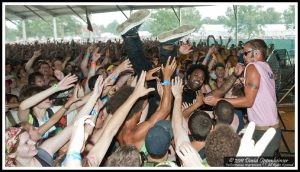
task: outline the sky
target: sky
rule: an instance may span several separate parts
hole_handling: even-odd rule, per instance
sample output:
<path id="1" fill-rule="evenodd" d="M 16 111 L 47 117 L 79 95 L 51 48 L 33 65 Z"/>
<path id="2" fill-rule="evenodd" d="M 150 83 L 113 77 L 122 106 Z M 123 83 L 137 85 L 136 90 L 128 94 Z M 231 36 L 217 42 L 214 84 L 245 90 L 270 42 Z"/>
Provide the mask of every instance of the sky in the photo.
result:
<path id="1" fill-rule="evenodd" d="M 207 5 L 213 5 L 215 6 L 210 6 L 196 7 L 199 11 L 201 15 L 203 18 L 208 17 L 215 19 L 219 16 L 225 15 L 225 13 L 228 7 L 232 7 L 232 5 L 263 5 L 266 9 L 270 7 L 274 7 L 275 11 L 282 12 L 286 9 L 287 9 L 290 4 L 291 6 L 291 3 L 246 3 L 248 4 L 242 3 L 237 3 L 233 4 L 233 2 L 229 2 L 231 3 L 202 3 L 200 4 Z M 124 22 L 127 18 L 119 11 L 117 12 L 104 13 L 96 14 L 92 14 L 90 19 L 92 23 L 96 23 L 98 25 L 102 25 L 106 26 L 113 21 L 116 20 L 120 23 Z M 7 21 L 6 22 L 7 26 L 16 28 L 15 27 L 11 22 Z M 131 16 L 129 11 L 124 11 L 124 12 L 127 16 Z M 175 5 L 173 4 L 167 3 L 161 4 L 163 3 L 158 3 L 161 5 Z M 145 5 L 152 5 L 155 3 L 149 3 L 147 4 L 142 4 Z M 134 3 L 130 3 L 130 5 L 135 5 Z M 97 5 L 101 5 L 101 3 L 97 3 Z M 78 18 L 79 21 L 82 22 L 81 19 Z M 81 3 L 76 3 L 77 6 Z M 50 4 L 54 6 L 54 3 Z M 190 4 L 185 3 L 185 4 L 190 5 Z M 197 5 L 196 3 L 193 4 Z M 199 2 L 198 5 L 200 5 Z M 115 5 L 117 4 L 112 4 Z"/>

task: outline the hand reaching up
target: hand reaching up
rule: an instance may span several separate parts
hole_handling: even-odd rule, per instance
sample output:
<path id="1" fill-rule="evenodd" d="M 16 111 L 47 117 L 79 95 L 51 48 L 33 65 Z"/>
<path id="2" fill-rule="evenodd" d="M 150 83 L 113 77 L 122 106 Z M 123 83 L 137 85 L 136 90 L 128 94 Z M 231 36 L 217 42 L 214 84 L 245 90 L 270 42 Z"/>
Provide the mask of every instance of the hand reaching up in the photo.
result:
<path id="1" fill-rule="evenodd" d="M 169 80 L 173 74 L 176 69 L 177 63 L 176 65 L 176 60 L 175 56 L 171 62 L 171 56 L 169 56 L 166 64 L 165 67 L 162 65 L 161 66 L 162 71 L 164 79 L 164 80 L 168 80 L 169 82 Z"/>
<path id="2" fill-rule="evenodd" d="M 133 95 L 139 97 L 137 98 L 145 96 L 146 95 L 150 92 L 155 90 L 154 88 L 150 88 L 146 89 L 145 86 L 146 71 L 142 71 L 142 72 L 135 88 L 132 94 Z"/>
<path id="3" fill-rule="evenodd" d="M 95 95 L 100 96 L 102 92 L 104 84 L 103 80 L 103 76 L 101 75 L 99 75 L 98 79 L 97 79 L 94 87 L 93 94 L 97 94 Z"/>
<path id="4" fill-rule="evenodd" d="M 260 139 L 255 145 L 255 143 L 253 139 L 252 139 L 255 128 L 255 124 L 254 122 L 250 122 L 247 127 L 246 131 L 241 140 L 239 150 L 236 156 L 242 156 L 249 157 L 253 157 L 253 156 L 257 157 L 261 156 L 264 151 L 274 136 L 276 132 L 277 131 L 273 128 L 269 128 Z"/>
<path id="5" fill-rule="evenodd" d="M 85 129 L 84 125 L 87 124 L 88 124 L 93 127 L 95 126 L 94 122 L 90 119 L 92 117 L 89 115 L 87 115 L 82 117 L 76 121 L 73 128 L 72 133 L 71 141 L 69 149 L 70 149 L 72 150 L 70 151 L 82 152 L 84 149 L 85 142 L 88 137 L 87 133 L 85 133 Z"/>
<path id="6" fill-rule="evenodd" d="M 184 54 L 188 54 L 194 50 L 191 50 L 192 46 L 193 45 L 186 44 L 184 44 L 179 47 L 179 51 L 180 53 L 186 55 Z"/>
<path id="7" fill-rule="evenodd" d="M 201 162 L 202 160 L 200 156 L 196 150 L 192 147 L 191 143 L 185 142 L 179 147 L 179 150 L 176 150 L 177 155 L 178 155 L 182 162 L 182 165 L 185 167 L 204 167 L 204 166 Z"/>
<path id="8" fill-rule="evenodd" d="M 177 77 L 174 78 L 176 79 L 172 79 L 172 92 L 175 98 L 180 98 L 182 97 L 183 87 L 182 80 L 181 78 L 177 76 Z"/>
<path id="9" fill-rule="evenodd" d="M 156 76 L 154 76 L 152 75 L 161 69 L 161 67 L 156 67 L 156 68 L 149 70 L 146 75 L 146 79 L 147 81 L 154 80 L 154 79 L 158 80 L 160 79 Z"/>
<path id="10" fill-rule="evenodd" d="M 75 82 L 79 79 L 78 78 L 75 74 L 71 76 L 71 74 L 69 74 L 61 80 L 57 85 L 57 86 L 59 90 L 60 91 L 65 90 L 74 86 L 75 85 L 74 82 Z"/>

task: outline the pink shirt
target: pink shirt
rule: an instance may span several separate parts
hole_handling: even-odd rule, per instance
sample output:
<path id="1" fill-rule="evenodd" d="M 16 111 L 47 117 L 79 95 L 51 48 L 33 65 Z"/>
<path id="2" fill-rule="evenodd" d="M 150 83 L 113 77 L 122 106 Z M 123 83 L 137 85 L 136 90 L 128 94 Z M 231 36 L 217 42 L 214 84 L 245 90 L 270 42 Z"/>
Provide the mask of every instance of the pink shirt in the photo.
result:
<path id="1" fill-rule="evenodd" d="M 253 121 L 258 126 L 271 126 L 279 123 L 276 103 L 275 84 L 274 76 L 272 71 L 270 67 L 266 62 L 258 61 L 257 62 L 249 63 L 246 67 L 244 75 L 244 77 L 246 77 L 247 67 L 251 64 L 253 64 L 260 75 L 260 83 L 257 95 L 256 96 L 253 106 L 251 108 L 247 108 L 248 118 L 249 116 L 249 121 Z"/>

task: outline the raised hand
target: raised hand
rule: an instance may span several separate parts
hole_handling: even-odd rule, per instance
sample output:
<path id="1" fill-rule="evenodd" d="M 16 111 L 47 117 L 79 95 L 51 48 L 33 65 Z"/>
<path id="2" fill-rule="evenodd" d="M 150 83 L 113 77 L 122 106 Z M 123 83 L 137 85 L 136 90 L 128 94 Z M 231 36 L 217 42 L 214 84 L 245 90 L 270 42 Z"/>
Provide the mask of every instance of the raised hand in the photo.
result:
<path id="1" fill-rule="evenodd" d="M 101 56 L 98 52 L 99 48 L 100 47 L 98 47 L 94 49 L 92 58 L 92 62 L 97 62 L 98 60 Z"/>
<path id="2" fill-rule="evenodd" d="M 150 92 L 155 90 L 154 88 L 150 88 L 146 89 L 144 85 L 145 85 L 146 71 L 142 71 L 142 72 L 138 81 L 134 90 L 132 94 L 133 95 L 139 98 L 140 97 L 142 97 L 146 95 Z"/>
<path id="3" fill-rule="evenodd" d="M 71 76 L 71 74 L 69 74 L 65 77 L 57 84 L 59 91 L 65 90 L 74 86 L 75 85 L 74 82 L 75 82 L 79 79 L 78 78 L 75 74 Z"/>
<path id="4" fill-rule="evenodd" d="M 62 71 L 58 70 L 54 70 L 54 75 L 60 82 L 64 77 L 64 75 Z"/>
<path id="5" fill-rule="evenodd" d="M 179 150 L 176 150 L 177 155 L 178 155 L 181 160 L 184 167 L 204 167 L 204 166 L 201 162 L 202 160 L 200 156 L 196 150 L 191 146 L 191 143 L 185 142 L 179 147 Z"/>
<path id="6" fill-rule="evenodd" d="M 92 117 L 88 115 L 86 115 L 77 120 L 74 125 L 72 132 L 72 134 L 70 148 L 72 151 L 81 152 L 84 150 L 84 144 L 88 136 L 84 129 L 84 125 L 87 124 L 93 127 L 95 126 L 94 122 L 90 119 Z"/>
<path id="7" fill-rule="evenodd" d="M 176 76 L 175 79 L 172 79 L 172 88 L 171 86 L 172 92 L 175 98 L 179 98 L 182 97 L 183 88 L 182 79 L 180 77 Z"/>
<path id="8" fill-rule="evenodd" d="M 170 64 L 171 57 L 170 55 L 168 59 L 165 68 L 162 64 L 161 67 L 164 79 L 165 80 L 171 81 L 170 80 L 170 79 L 172 75 L 176 69 L 176 60 L 175 56 Z"/>
<path id="9" fill-rule="evenodd" d="M 194 50 L 191 50 L 192 46 L 193 45 L 184 44 L 179 47 L 179 52 L 182 54 L 188 54 Z"/>
<path id="10" fill-rule="evenodd" d="M 74 103 L 80 100 L 80 98 L 78 98 L 78 93 L 80 89 L 80 85 L 78 84 L 77 83 L 73 92 L 73 94 L 69 99 L 68 101 L 71 103 Z"/>
<path id="11" fill-rule="evenodd" d="M 36 58 L 40 56 L 41 55 L 41 51 L 43 50 L 39 49 L 41 50 L 34 51 L 33 57 Z"/>
<path id="12" fill-rule="evenodd" d="M 193 104 L 185 102 L 182 104 L 182 111 L 183 111 L 188 108 Z M 195 98 L 194 101 L 196 101 Z"/>
<path id="13" fill-rule="evenodd" d="M 99 96 L 101 95 L 103 88 L 104 84 L 103 80 L 103 76 L 101 75 L 100 74 L 96 81 L 93 92 L 93 94 L 95 94 Z"/>
<path id="14" fill-rule="evenodd" d="M 160 81 L 157 81 L 157 91 L 161 99 L 163 95 L 163 90 L 164 92 L 162 84 Z"/>
<path id="15" fill-rule="evenodd" d="M 121 63 L 116 69 L 117 70 L 121 73 L 122 72 L 128 70 L 133 71 L 132 66 L 132 65 L 129 59 L 127 59 Z"/>
<path id="16" fill-rule="evenodd" d="M 269 128 L 260 139 L 255 145 L 255 143 L 253 139 L 252 139 L 255 128 L 255 124 L 254 122 L 250 122 L 242 139 L 240 145 L 239 150 L 236 156 L 252 157 L 253 156 L 257 157 L 261 156 L 264 151 L 274 136 L 276 132 L 277 131 L 273 128 Z"/>
<path id="17" fill-rule="evenodd" d="M 161 69 L 161 67 L 156 67 L 156 68 L 149 70 L 146 75 L 146 81 L 149 81 L 154 79 L 159 80 L 159 77 L 156 77 L 152 75 Z"/>
<path id="18" fill-rule="evenodd" d="M 198 106 L 200 106 L 204 104 L 203 101 L 203 97 L 204 97 L 202 92 L 200 91 L 202 90 L 200 90 L 196 92 L 196 100 L 193 104 L 197 103 Z"/>

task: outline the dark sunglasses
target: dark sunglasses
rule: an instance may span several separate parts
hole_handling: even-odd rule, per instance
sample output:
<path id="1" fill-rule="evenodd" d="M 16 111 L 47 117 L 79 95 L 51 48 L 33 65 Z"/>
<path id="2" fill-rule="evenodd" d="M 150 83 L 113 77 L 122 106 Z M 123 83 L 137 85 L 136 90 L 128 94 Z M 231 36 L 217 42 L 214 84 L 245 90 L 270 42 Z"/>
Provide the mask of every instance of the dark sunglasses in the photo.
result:
<path id="1" fill-rule="evenodd" d="M 251 52 L 254 50 L 249 50 L 251 51 L 244 52 L 244 56 L 246 56 Z"/>

